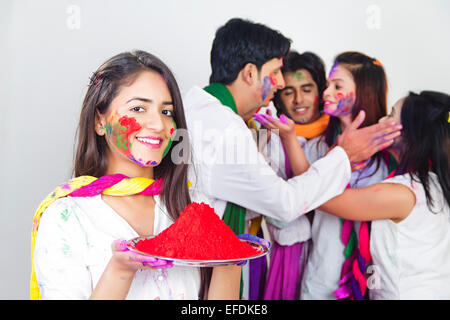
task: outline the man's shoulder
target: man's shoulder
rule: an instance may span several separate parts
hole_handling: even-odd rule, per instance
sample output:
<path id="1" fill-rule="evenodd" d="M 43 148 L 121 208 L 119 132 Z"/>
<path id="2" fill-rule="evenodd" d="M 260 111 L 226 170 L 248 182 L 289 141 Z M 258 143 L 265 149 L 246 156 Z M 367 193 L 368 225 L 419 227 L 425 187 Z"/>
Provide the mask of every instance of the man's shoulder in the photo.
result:
<path id="1" fill-rule="evenodd" d="M 182 93 L 183 102 L 185 108 L 190 108 L 198 105 L 201 104 L 215 103 L 216 101 L 220 103 L 217 99 L 200 87 L 198 86 L 194 86 L 187 90 L 188 91 Z"/>
<path id="2" fill-rule="evenodd" d="M 200 120 L 214 123 L 214 127 L 227 127 L 232 124 L 242 125 L 243 121 L 241 117 L 235 114 L 231 109 L 225 106 L 215 97 L 198 86 L 194 86 L 183 94 L 183 104 L 184 106 L 186 119 L 188 123 L 196 120 Z"/>

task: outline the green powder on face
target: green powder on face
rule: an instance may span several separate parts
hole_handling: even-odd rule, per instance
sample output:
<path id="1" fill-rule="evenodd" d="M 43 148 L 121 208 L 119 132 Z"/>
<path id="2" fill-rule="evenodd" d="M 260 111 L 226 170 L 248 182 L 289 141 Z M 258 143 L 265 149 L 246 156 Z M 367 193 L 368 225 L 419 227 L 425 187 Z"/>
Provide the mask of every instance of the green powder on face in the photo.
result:
<path id="1" fill-rule="evenodd" d="M 127 140 L 123 134 L 121 134 L 116 137 L 116 142 L 115 140 L 116 145 L 119 149 L 128 150 L 131 145 Z"/>
<path id="2" fill-rule="evenodd" d="M 171 136 L 172 136 L 168 144 L 163 153 L 162 159 L 163 158 L 167 155 L 172 145 L 173 141 L 173 140 L 175 137 L 176 130 L 177 128 L 176 124 L 174 120 L 172 120 L 173 128 L 170 132 Z"/>
<path id="3" fill-rule="evenodd" d="M 302 80 L 304 76 L 303 75 L 300 71 L 299 71 L 295 73 L 295 78 L 299 81 L 301 81 Z"/>

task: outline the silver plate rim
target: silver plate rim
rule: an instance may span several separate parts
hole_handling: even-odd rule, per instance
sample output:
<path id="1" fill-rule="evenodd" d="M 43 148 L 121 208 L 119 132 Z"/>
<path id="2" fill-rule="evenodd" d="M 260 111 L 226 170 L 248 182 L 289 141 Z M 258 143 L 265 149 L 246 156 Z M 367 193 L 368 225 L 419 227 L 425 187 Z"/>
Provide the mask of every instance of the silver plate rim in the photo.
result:
<path id="1" fill-rule="evenodd" d="M 245 242 L 262 251 L 260 254 L 255 255 L 242 259 L 214 260 L 189 260 L 166 257 L 154 255 L 149 254 L 135 249 L 134 246 L 140 241 L 156 237 L 154 236 L 144 236 L 134 238 L 127 241 L 127 248 L 131 251 L 143 255 L 173 262 L 173 265 L 181 266 L 204 267 L 224 266 L 237 264 L 247 260 L 257 259 L 266 255 L 269 253 L 269 248 L 259 243 L 249 240 L 239 239 Z"/>

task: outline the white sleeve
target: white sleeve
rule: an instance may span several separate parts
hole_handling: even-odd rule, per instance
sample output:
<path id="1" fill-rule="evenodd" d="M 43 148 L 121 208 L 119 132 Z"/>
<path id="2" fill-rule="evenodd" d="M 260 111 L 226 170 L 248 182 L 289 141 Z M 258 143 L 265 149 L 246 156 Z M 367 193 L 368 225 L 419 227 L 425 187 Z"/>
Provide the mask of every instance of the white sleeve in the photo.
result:
<path id="1" fill-rule="evenodd" d="M 69 206 L 65 205 L 65 201 L 58 200 L 48 207 L 41 217 L 36 238 L 34 257 L 36 275 L 40 290 L 42 299 L 87 299 L 90 297 L 92 290 L 91 276 L 84 261 L 86 244 L 86 239 L 75 213 Z"/>
<path id="2" fill-rule="evenodd" d="M 210 196 L 232 202 L 254 211 L 273 218 L 288 222 L 314 209 L 330 199 L 342 193 L 351 178 L 351 170 L 348 158 L 344 150 L 340 147 L 334 148 L 327 156 L 312 163 L 308 171 L 301 175 L 290 179 L 286 181 L 280 177 L 278 177 L 259 152 L 249 130 L 235 130 L 234 135 L 239 135 L 238 141 L 231 136 L 226 134 L 221 135 L 215 143 L 220 148 L 230 143 L 236 155 L 241 155 L 240 160 L 232 163 L 215 158 L 211 165 L 211 173 L 209 190 Z M 228 155 L 230 149 L 224 148 L 221 152 Z"/>

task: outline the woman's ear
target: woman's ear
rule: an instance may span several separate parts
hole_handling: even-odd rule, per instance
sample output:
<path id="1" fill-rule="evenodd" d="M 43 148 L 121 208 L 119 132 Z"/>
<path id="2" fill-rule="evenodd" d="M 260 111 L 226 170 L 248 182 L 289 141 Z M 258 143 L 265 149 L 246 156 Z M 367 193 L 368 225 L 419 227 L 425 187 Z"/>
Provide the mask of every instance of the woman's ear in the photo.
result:
<path id="1" fill-rule="evenodd" d="M 96 110 L 95 121 L 95 129 L 96 133 L 100 136 L 104 136 L 106 133 L 106 116 L 101 114 L 100 114 L 98 110 Z"/>

